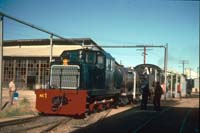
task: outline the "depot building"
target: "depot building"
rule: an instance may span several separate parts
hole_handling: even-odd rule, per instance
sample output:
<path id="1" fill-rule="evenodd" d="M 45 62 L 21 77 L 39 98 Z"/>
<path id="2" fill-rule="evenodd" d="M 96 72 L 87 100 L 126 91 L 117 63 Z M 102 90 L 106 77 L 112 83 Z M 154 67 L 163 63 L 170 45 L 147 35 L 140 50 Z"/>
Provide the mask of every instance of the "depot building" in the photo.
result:
<path id="1" fill-rule="evenodd" d="M 92 39 L 88 38 L 77 38 L 75 39 L 64 40 L 58 39 L 54 39 L 53 41 L 53 45 L 50 45 L 50 39 L 46 39 L 18 40 L 12 40 L 4 41 L 3 44 L 3 78 L 3 82 L 2 83 L 3 87 L 8 87 L 10 80 L 14 79 L 17 88 L 22 88 L 26 89 L 27 88 L 31 89 L 38 88 L 45 86 L 49 81 L 50 59 L 54 60 L 58 59 L 61 54 L 64 50 L 74 50 L 94 46 L 93 49 L 102 50 Z"/>

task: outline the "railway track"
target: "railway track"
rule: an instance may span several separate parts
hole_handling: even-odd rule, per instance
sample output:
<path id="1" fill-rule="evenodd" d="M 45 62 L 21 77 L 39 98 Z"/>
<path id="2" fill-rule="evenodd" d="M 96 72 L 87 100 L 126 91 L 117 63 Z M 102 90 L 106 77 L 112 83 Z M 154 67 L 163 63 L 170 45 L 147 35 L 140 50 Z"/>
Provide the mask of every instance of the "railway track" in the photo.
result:
<path id="1" fill-rule="evenodd" d="M 169 103 L 164 103 L 167 105 L 161 107 L 161 111 L 159 112 L 153 110 L 153 108 L 152 104 L 149 105 L 148 110 L 140 110 L 139 107 L 134 108 L 115 115 L 99 121 L 86 127 L 75 130 L 73 133 L 80 133 L 85 132 L 90 133 L 97 132 L 95 133 L 110 132 L 120 133 L 123 132 L 137 133 L 156 132 L 177 132 L 181 133 L 188 132 L 192 132 L 197 133 L 195 132 L 199 131 L 198 125 L 194 126 L 195 121 L 197 124 L 198 120 L 197 115 L 199 110 L 200 109 L 196 108 L 200 106 L 195 104 L 197 103 L 197 100 L 190 101 L 192 100 L 190 99 L 183 99 L 181 100 L 177 100 L 176 104 L 174 104 L 174 101 Z"/>
<path id="2" fill-rule="evenodd" d="M 95 115 L 97 115 L 100 113 L 93 114 L 90 116 L 89 116 L 90 118 L 88 119 L 94 119 L 92 118 L 97 117 L 99 118 L 95 121 L 92 121 L 92 123 L 89 122 L 89 123 L 82 125 L 76 125 L 74 130 L 70 131 L 73 133 L 79 133 L 79 131 L 82 132 L 86 133 L 88 132 L 95 132 L 95 128 L 96 129 L 101 126 L 101 125 L 106 118 L 112 110 L 113 109 L 110 109 L 106 110 L 102 112 L 99 112 L 104 114 L 99 117 Z M 92 131 L 88 131 L 88 128 L 87 127 L 91 125 L 93 125 L 92 129 L 89 129 Z M 91 120 L 87 120 L 85 121 L 89 121 Z"/>
<path id="3" fill-rule="evenodd" d="M 69 131 L 74 133 L 85 132 L 100 132 L 105 131 L 106 126 L 110 124 L 117 126 L 122 128 L 114 131 L 119 132 L 127 130 L 126 126 L 122 126 L 118 120 L 123 120 L 123 123 L 127 121 L 131 125 L 132 125 L 129 131 L 133 133 L 148 132 L 155 132 L 155 129 L 161 131 L 166 130 L 167 133 L 171 129 L 175 127 L 174 131 L 181 133 L 185 131 L 185 130 L 188 125 L 188 120 L 191 115 L 193 115 L 194 110 L 193 107 L 197 107 L 199 105 L 195 105 L 189 100 L 180 100 L 177 105 L 168 106 L 164 106 L 160 112 L 153 111 L 151 106 L 148 110 L 141 110 L 137 107 L 126 111 L 121 114 L 117 115 L 110 118 L 106 117 L 111 113 L 112 109 L 107 110 L 103 112 L 93 114 L 87 118 L 78 120 L 69 117 L 47 116 L 40 116 L 33 118 L 29 118 L 22 120 L 17 121 L 17 120 L 4 123 L 0 123 L 0 132 L 26 132 L 30 133 L 41 132 L 41 133 L 48 132 L 59 132 L 65 130 L 66 132 Z M 184 107 L 185 102 L 186 103 L 191 106 L 187 107 Z M 119 118 L 121 115 L 125 118 Z M 194 129 L 195 131 L 199 131 L 198 129 Z M 162 124 L 162 122 L 165 123 L 166 124 Z M 112 129 L 108 131 L 112 131 Z"/>
<path id="4" fill-rule="evenodd" d="M 169 132 L 166 127 L 168 126 L 169 130 L 171 127 L 174 124 L 176 128 L 173 129 L 175 133 L 176 132 L 183 133 L 186 126 L 186 122 L 191 114 L 191 113 L 194 108 L 195 107 L 183 109 L 176 110 L 178 109 L 174 107 L 180 107 L 178 106 L 171 107 L 169 107 L 160 112 L 159 113 L 136 128 L 132 133 L 138 133 L 149 132 L 162 131 L 162 127 L 164 130 L 163 132 Z M 172 124 L 168 124 L 167 126 L 161 123 L 165 123 L 164 121 L 171 123 Z M 173 117 L 177 117 L 177 118 L 176 122 L 173 121 L 176 121 L 171 118 Z M 177 112 L 178 110 L 178 114 L 180 114 L 180 116 L 176 115 L 176 116 L 172 114 L 177 114 Z M 189 101 L 184 101 L 179 104 L 182 104 Z M 191 131 L 194 132 L 196 131 Z M 185 117 L 182 117 L 183 116 Z"/>
<path id="5" fill-rule="evenodd" d="M 39 118 L 40 118 L 40 116 L 36 116 L 34 117 L 24 118 L 20 119 L 12 120 L 4 122 L 0 122 L 0 129 L 3 127 L 10 126 L 18 124 L 21 124 L 35 120 Z"/>
<path id="6" fill-rule="evenodd" d="M 8 133 L 15 132 L 24 132 L 33 133 L 38 132 L 43 133 L 53 131 L 61 131 L 59 130 L 63 128 L 62 126 L 66 126 L 66 125 L 75 129 L 78 129 L 83 128 L 88 125 L 95 119 L 98 124 L 98 125 L 95 126 L 97 127 L 102 124 L 104 120 L 109 114 L 112 110 L 113 109 L 109 109 L 102 112 L 96 113 L 93 114 L 84 119 L 79 119 L 77 123 L 83 123 L 81 124 L 77 124 L 73 122 L 72 122 L 73 124 L 68 123 L 72 120 L 76 121 L 77 120 L 70 117 L 58 116 L 39 116 L 28 118 L 14 120 L 0 123 L 0 132 Z M 98 116 L 96 119 L 96 114 Z M 91 120 L 92 118 L 92 121 Z"/>
<path id="7" fill-rule="evenodd" d="M 36 116 L 38 117 L 27 118 L 15 120 L 2 123 L 0 123 L 0 132 L 8 133 L 17 132 L 25 132 L 32 133 L 39 132 L 43 133 L 45 132 L 49 132 L 53 130 L 60 125 L 68 122 L 73 119 L 69 117 L 59 116 L 61 117 L 55 116 Z"/>
<path id="8" fill-rule="evenodd" d="M 63 124 L 66 124 L 72 120 L 72 117 L 71 119 L 69 118 L 70 119 L 65 119 L 61 120 L 56 123 L 41 131 L 41 133 L 44 133 L 49 132 L 55 129 L 56 128 L 57 128 Z"/>

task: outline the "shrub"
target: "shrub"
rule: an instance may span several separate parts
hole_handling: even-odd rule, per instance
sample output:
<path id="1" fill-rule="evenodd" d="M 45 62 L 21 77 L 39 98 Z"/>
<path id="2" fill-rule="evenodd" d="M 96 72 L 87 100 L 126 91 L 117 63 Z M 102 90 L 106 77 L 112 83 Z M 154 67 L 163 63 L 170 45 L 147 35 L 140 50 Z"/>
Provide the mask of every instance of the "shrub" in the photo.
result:
<path id="1" fill-rule="evenodd" d="M 0 118 L 9 117 L 20 116 L 24 115 L 33 114 L 33 110 L 32 112 L 30 105 L 30 101 L 26 98 L 21 99 L 23 100 L 18 101 L 18 104 L 16 105 L 11 105 L 13 106 L 10 105 L 0 112 Z"/>

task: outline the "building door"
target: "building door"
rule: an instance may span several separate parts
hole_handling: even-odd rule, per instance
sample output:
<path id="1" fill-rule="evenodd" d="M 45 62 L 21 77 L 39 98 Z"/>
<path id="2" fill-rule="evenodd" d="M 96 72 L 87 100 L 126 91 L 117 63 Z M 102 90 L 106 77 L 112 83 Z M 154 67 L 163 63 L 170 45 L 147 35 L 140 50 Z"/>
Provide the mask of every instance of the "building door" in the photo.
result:
<path id="1" fill-rule="evenodd" d="M 34 76 L 28 76 L 27 79 L 27 87 L 31 89 L 34 89 L 36 82 L 36 77 Z"/>

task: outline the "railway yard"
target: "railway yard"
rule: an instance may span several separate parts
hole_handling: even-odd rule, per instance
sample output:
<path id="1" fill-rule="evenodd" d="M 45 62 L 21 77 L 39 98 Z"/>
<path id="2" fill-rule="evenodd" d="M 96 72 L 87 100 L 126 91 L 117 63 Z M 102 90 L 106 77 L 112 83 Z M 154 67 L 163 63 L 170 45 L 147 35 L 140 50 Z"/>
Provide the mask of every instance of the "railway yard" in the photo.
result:
<path id="1" fill-rule="evenodd" d="M 48 2 L 50 9 L 46 8 L 38 1 L 36 7 L 32 8 L 32 3 L 29 8 L 25 1 L 17 5 L 0 2 L 0 107 L 0 133 L 199 133 L 199 50 L 197 31 L 199 16 L 196 12 L 199 7 L 199 2 L 195 2 L 188 5 L 179 2 L 173 3 L 160 3 L 156 1 L 157 7 L 154 4 L 138 3 L 134 1 L 133 8 L 129 0 L 124 4 L 116 2 L 97 3 L 92 1 L 80 3 L 73 2 L 69 0 L 65 3 L 66 7 L 54 6 L 61 3 Z M 31 16 L 31 19 L 21 17 L 18 13 L 9 12 L 10 9 L 22 12 L 23 16 Z M 142 51 L 143 61 L 141 58 L 137 51 Z M 182 65 L 182 70 L 178 68 L 177 64 Z M 7 10 L 3 6 L 8 5 Z M 30 12 L 24 10 L 30 8 Z M 46 13 L 42 9 L 48 9 Z M 42 26 L 48 28 L 43 30 Z M 58 34 L 51 31 L 56 30 Z M 30 28 L 30 31 L 23 29 Z M 11 30 L 15 31 L 13 35 Z M 11 19 L 14 23 L 10 23 Z M 59 7 L 59 13 L 57 7 Z"/>
<path id="2" fill-rule="evenodd" d="M 140 110 L 139 106 L 139 102 L 136 104 L 127 105 L 116 109 L 110 109 L 96 113 L 94 113 L 84 118 L 75 118 L 64 116 L 38 116 L 36 110 L 34 109 L 34 105 L 31 106 L 35 115 L 24 116 L 23 118 L 16 117 L 3 119 L 0 119 L 0 132 L 26 132 L 30 133 L 41 132 L 67 132 L 77 133 L 108 132 L 151 132 L 199 132 L 199 94 L 194 94 L 189 98 L 181 98 L 183 99 L 176 98 L 172 99 L 162 100 L 161 105 L 162 103 L 161 111 L 157 112 L 153 110 L 153 105 L 149 102 L 147 110 Z M 34 104 L 34 93 L 29 93 L 32 91 L 28 91 L 28 96 L 32 104 Z M 23 91 L 22 95 L 27 94 Z"/>

